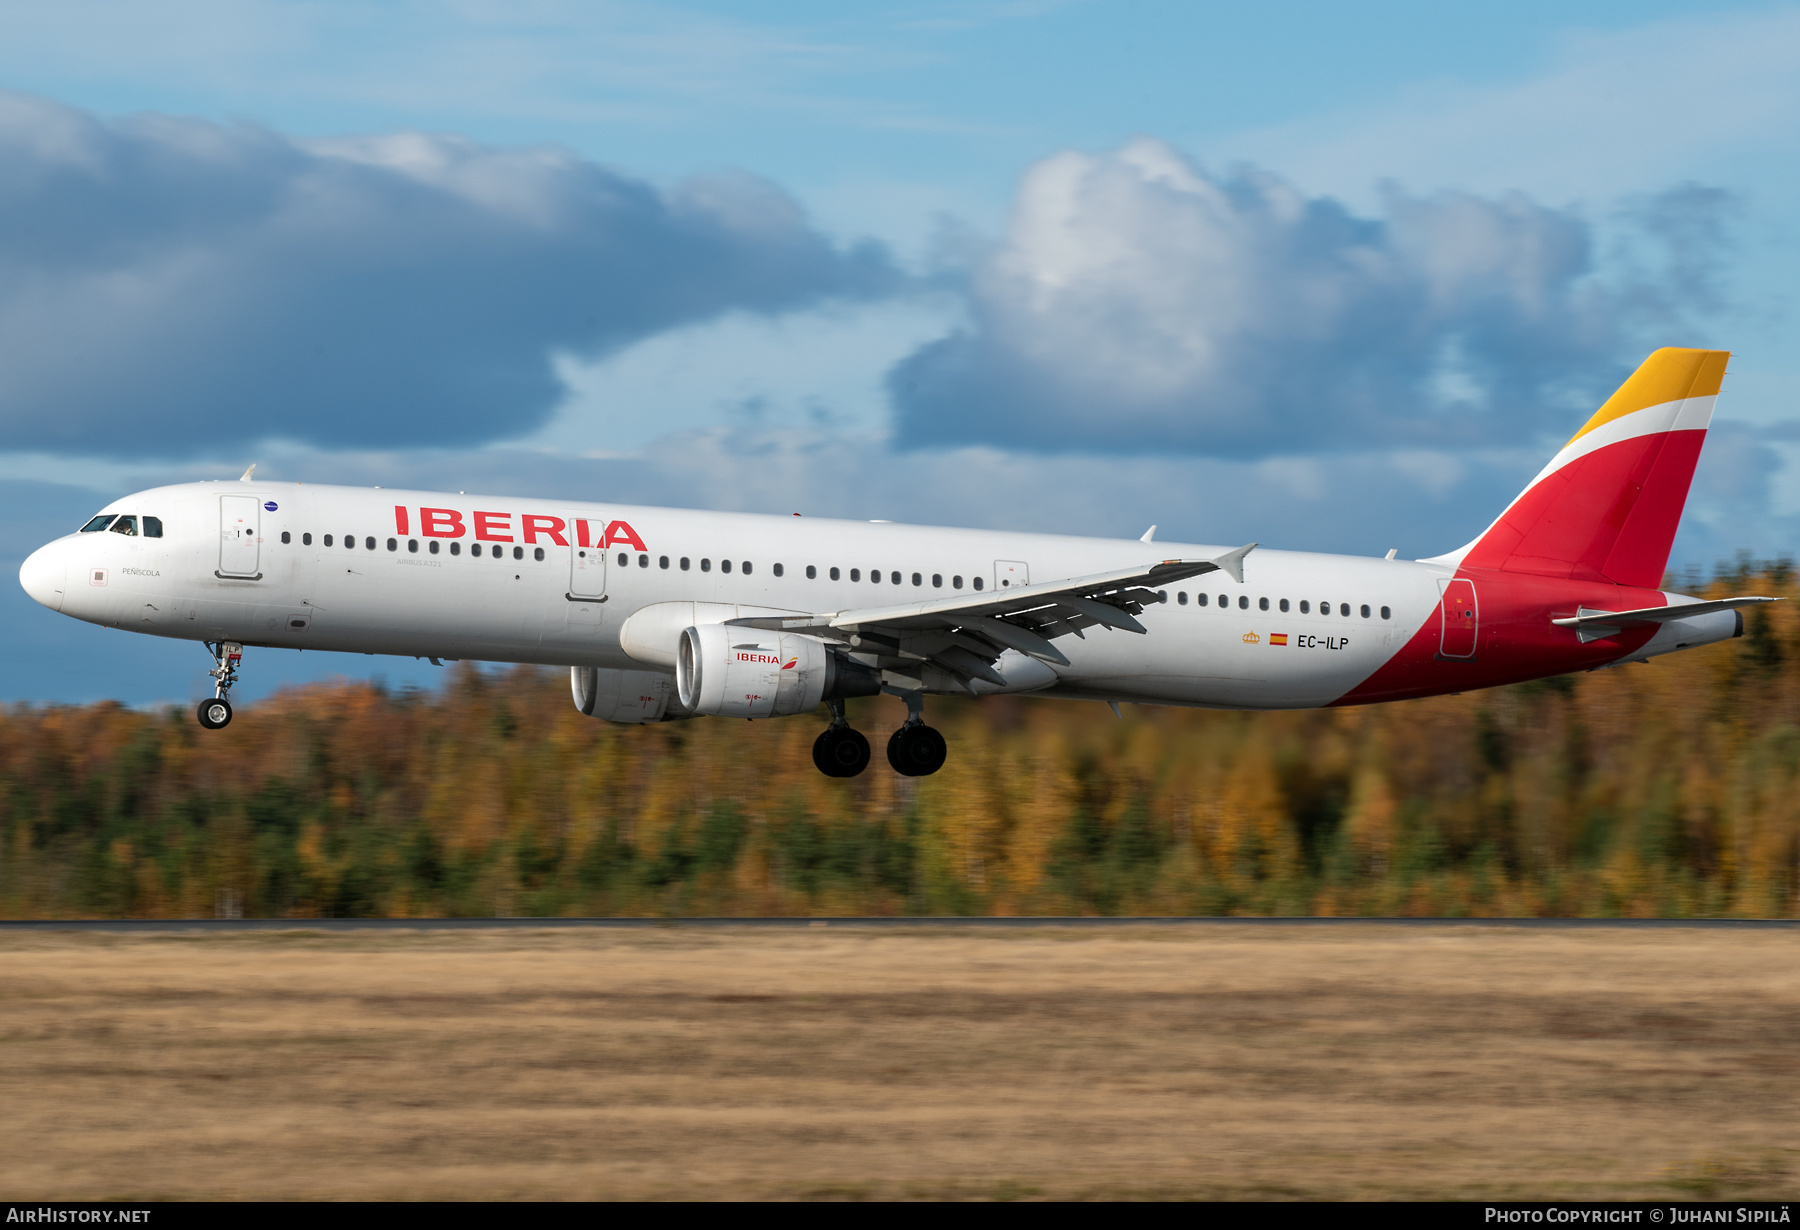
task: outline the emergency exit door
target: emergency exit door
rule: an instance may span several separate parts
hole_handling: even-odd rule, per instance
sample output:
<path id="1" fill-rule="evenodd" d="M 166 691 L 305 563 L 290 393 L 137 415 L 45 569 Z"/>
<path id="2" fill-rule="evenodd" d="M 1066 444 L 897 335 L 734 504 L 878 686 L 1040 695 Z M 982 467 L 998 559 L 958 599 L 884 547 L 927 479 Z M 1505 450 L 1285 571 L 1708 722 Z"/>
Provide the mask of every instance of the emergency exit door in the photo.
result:
<path id="1" fill-rule="evenodd" d="M 1458 578 L 1440 582 L 1442 589 L 1440 607 L 1442 625 L 1440 655 L 1445 658 L 1468 659 L 1475 655 L 1478 635 L 1478 611 L 1476 591 L 1472 581 Z"/>
<path id="2" fill-rule="evenodd" d="M 220 497 L 220 550 L 218 572 L 219 576 L 260 580 L 259 562 L 260 544 L 260 497 L 230 495 Z"/>
<path id="3" fill-rule="evenodd" d="M 994 589 L 1016 588 L 1029 585 L 1029 568 L 1025 561 L 996 560 L 994 567 Z"/>

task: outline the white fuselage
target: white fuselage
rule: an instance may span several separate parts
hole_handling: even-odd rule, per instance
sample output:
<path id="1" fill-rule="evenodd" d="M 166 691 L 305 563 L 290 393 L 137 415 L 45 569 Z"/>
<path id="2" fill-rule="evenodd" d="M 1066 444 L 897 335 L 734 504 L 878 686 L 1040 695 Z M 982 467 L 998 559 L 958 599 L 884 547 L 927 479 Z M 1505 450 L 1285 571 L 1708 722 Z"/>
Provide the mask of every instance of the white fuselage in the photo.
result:
<path id="1" fill-rule="evenodd" d="M 162 521 L 161 538 L 104 531 L 69 534 L 31 557 L 21 577 L 40 602 L 92 623 L 168 637 L 286 648 L 644 670 L 665 667 L 622 648 L 620 629 L 640 609 L 668 601 L 736 605 L 746 613 L 834 611 L 1092 574 L 1171 558 L 1213 558 L 1226 547 L 469 495 L 256 482 L 211 482 L 156 488 L 113 502 L 104 512 Z M 1257 549 L 1240 583 L 1217 571 L 1173 587 L 1140 617 L 1148 635 L 1096 628 L 1058 642 L 1070 665 L 1032 675 L 1027 686 L 1059 695 L 1221 707 L 1292 708 L 1329 705 L 1367 678 L 1438 615 L 1442 583 L 1455 569 L 1437 564 Z"/>

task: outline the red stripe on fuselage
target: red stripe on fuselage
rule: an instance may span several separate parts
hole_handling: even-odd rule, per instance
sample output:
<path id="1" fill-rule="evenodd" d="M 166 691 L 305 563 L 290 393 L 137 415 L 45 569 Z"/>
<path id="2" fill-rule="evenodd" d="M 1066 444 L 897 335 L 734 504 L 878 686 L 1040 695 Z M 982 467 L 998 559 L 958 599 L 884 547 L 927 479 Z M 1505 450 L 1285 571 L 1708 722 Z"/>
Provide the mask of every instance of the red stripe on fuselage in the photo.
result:
<path id="1" fill-rule="evenodd" d="M 1439 654 L 1442 631 L 1440 612 L 1435 611 L 1420 630 L 1389 661 L 1332 705 L 1375 703 L 1484 688 L 1602 666 L 1642 647 L 1657 631 L 1652 627 L 1627 628 L 1614 638 L 1581 643 L 1573 629 L 1552 625 L 1551 619 L 1575 615 L 1579 608 L 1620 611 L 1662 606 L 1667 602 L 1661 591 L 1463 567 L 1456 575 L 1474 583 L 1480 611 L 1475 657 L 1467 660 L 1443 659 Z"/>

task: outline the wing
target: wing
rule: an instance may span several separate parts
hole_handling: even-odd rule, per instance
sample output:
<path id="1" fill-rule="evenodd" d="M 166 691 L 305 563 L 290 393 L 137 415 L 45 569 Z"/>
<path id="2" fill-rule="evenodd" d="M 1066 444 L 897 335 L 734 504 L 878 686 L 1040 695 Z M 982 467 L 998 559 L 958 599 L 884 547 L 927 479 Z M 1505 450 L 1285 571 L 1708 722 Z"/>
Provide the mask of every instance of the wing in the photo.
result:
<path id="1" fill-rule="evenodd" d="M 977 678 L 1001 688 L 1009 685 L 994 664 L 1008 648 L 1053 665 L 1070 664 L 1052 641 L 1097 626 L 1143 634 L 1146 630 L 1135 617 L 1148 605 L 1162 600 L 1154 588 L 1220 570 L 1241 582 L 1243 559 L 1258 545 L 1252 543 L 1212 560 L 1170 560 L 1077 578 L 924 601 L 788 617 L 754 617 L 728 621 L 731 625 L 799 633 L 841 643 L 866 665 L 892 676 L 896 686 L 923 686 L 923 668 L 930 666 L 947 672 L 970 692 Z"/>

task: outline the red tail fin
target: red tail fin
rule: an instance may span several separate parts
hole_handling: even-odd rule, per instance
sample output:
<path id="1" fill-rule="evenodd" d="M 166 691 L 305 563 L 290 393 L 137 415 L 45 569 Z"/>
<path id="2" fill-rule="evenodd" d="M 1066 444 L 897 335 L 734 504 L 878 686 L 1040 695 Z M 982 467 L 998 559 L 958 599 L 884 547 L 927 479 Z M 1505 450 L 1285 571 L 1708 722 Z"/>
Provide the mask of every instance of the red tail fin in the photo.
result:
<path id="1" fill-rule="evenodd" d="M 1465 566 L 1654 588 L 1660 584 L 1730 352 L 1666 348 L 1655 351 L 1602 407 L 1478 540 L 1444 559 Z"/>

